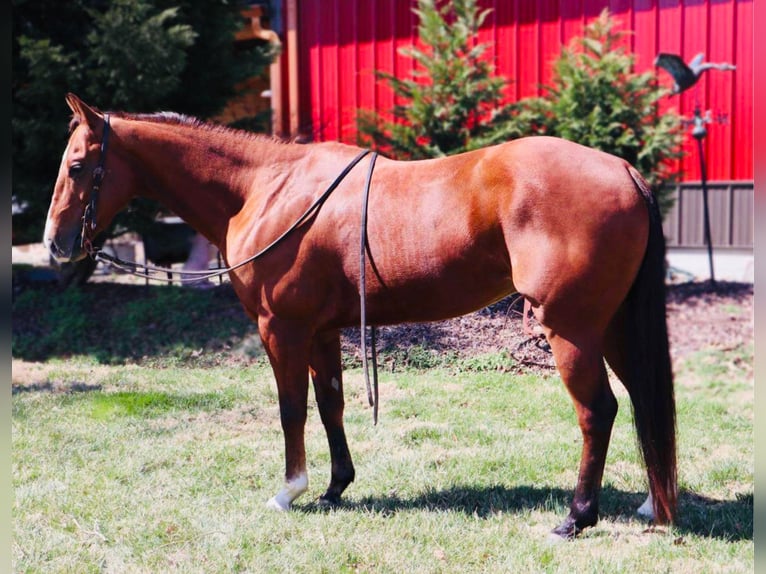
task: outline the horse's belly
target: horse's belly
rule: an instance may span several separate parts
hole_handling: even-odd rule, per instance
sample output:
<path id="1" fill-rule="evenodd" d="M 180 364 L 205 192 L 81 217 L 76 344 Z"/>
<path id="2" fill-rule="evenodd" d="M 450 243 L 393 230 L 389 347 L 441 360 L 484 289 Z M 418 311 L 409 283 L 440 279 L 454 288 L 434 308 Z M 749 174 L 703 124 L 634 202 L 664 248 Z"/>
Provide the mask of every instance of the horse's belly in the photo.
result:
<path id="1" fill-rule="evenodd" d="M 505 266 L 485 266 L 467 265 L 463 268 L 450 269 L 443 273 L 427 274 L 414 274 L 405 279 L 387 284 L 376 284 L 373 290 L 368 293 L 368 306 L 371 321 L 382 324 L 391 324 L 403 322 L 420 322 L 440 320 L 454 317 L 475 311 L 497 301 L 515 290 L 509 268 Z"/>

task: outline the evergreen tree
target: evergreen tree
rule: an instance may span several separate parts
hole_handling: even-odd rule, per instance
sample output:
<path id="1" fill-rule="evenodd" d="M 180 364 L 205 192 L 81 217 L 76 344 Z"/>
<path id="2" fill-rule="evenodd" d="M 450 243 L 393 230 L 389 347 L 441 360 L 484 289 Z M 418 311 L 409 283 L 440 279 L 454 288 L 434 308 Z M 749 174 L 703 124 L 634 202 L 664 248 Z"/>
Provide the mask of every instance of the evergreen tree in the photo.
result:
<path id="1" fill-rule="evenodd" d="M 677 177 L 675 160 L 682 156 L 681 145 L 683 137 L 680 116 L 673 110 L 658 115 L 658 101 L 669 92 L 658 87 L 653 72 L 633 73 L 634 58 L 620 43 L 625 32 L 615 31 L 612 17 L 607 9 L 585 29 L 583 37 L 575 38 L 555 63 L 552 85 L 543 87 L 545 96 L 537 98 L 527 98 L 511 104 L 503 104 L 504 79 L 492 76 L 493 68 L 482 56 L 489 46 L 477 42 L 476 33 L 490 11 L 478 9 L 476 0 L 418 0 L 420 48 L 402 49 L 402 54 L 412 56 L 419 66 L 411 78 L 401 79 L 379 72 L 402 102 L 393 109 L 394 121 L 386 121 L 372 111 L 360 111 L 358 122 L 360 144 L 374 147 L 396 158 L 413 159 L 447 155 L 531 135 L 548 135 L 560 137 L 622 157 L 635 166 L 648 180 L 665 212 L 671 207 L 670 187 Z"/>
<path id="2" fill-rule="evenodd" d="M 419 0 L 414 11 L 419 16 L 418 33 L 422 47 L 401 48 L 399 53 L 413 58 L 417 65 L 410 78 L 401 79 L 387 73 L 378 72 L 402 102 L 393 108 L 393 121 L 382 118 L 376 112 L 361 110 L 357 119 L 361 145 L 370 145 L 396 158 L 411 159 L 448 155 L 483 146 L 493 142 L 494 122 L 508 111 L 501 104 L 505 82 L 502 78 L 492 76 L 493 67 L 483 56 L 489 44 L 476 42 L 476 34 L 491 10 L 480 10 L 476 0 Z"/>
<path id="3" fill-rule="evenodd" d="M 13 201 L 26 206 L 23 228 L 14 229 L 14 242 L 39 241 L 53 185 L 67 138 L 67 125 L 70 112 L 64 101 L 66 92 L 75 92 L 87 102 L 103 109 L 134 111 L 170 110 L 206 118 L 220 111 L 236 90 L 237 83 L 262 71 L 271 59 L 267 49 L 259 47 L 237 50 L 232 39 L 241 22 L 236 6 L 224 0 L 14 0 L 12 49 L 13 67 L 12 93 Z"/>

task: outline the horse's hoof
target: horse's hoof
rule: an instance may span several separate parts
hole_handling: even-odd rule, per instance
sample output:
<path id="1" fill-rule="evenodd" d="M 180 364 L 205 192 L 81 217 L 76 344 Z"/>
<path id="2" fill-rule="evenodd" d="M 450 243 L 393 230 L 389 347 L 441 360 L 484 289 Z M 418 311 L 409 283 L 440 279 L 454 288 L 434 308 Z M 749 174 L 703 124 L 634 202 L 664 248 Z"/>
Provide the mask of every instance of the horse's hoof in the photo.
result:
<path id="1" fill-rule="evenodd" d="M 289 511 L 290 507 L 290 503 L 286 503 L 279 500 L 278 495 L 270 499 L 266 504 L 267 508 L 280 512 L 285 512 Z"/>
<path id="2" fill-rule="evenodd" d="M 551 532 L 551 534 L 559 537 L 564 540 L 570 540 L 575 538 L 581 534 L 584 528 L 595 525 L 597 521 L 592 519 L 588 520 L 582 520 L 578 525 L 578 521 L 573 517 L 570 514 L 564 521 Z"/>
<path id="3" fill-rule="evenodd" d="M 576 528 L 573 524 L 569 525 L 565 523 L 552 530 L 549 534 L 549 542 L 552 542 L 557 539 L 557 541 L 566 541 L 575 539 L 581 531 Z"/>
<path id="4" fill-rule="evenodd" d="M 649 520 L 654 520 L 655 516 L 654 514 L 653 501 L 651 494 L 650 494 L 642 505 L 636 511 L 639 516 L 644 519 Z"/>
<path id="5" fill-rule="evenodd" d="M 286 481 L 284 487 L 273 497 L 267 503 L 267 507 L 277 511 L 284 512 L 289 510 L 292 502 L 307 490 L 308 486 L 308 477 L 304 472 L 299 474 L 293 479 Z"/>
<path id="6" fill-rule="evenodd" d="M 330 494 L 326 493 L 321 495 L 318 501 L 318 505 L 323 508 L 328 509 L 339 507 L 342 503 L 340 495 L 334 494 Z"/>
<path id="7" fill-rule="evenodd" d="M 561 544 L 567 541 L 573 539 L 571 538 L 563 537 L 554 531 L 548 532 L 547 541 L 548 545 L 552 546 Z"/>

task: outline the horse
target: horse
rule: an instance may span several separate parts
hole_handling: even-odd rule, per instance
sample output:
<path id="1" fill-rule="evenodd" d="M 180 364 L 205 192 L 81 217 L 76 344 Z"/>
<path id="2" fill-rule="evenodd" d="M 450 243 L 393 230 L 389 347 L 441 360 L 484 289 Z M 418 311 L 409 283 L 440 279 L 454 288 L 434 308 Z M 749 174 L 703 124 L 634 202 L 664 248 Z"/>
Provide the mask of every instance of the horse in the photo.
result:
<path id="1" fill-rule="evenodd" d="M 266 504 L 285 512 L 308 487 L 304 434 L 310 378 L 331 454 L 330 482 L 318 503 L 336 506 L 355 475 L 343 424 L 344 403 L 339 330 L 359 323 L 363 301 L 368 325 L 437 321 L 474 311 L 516 292 L 528 300 L 550 346 L 558 372 L 573 402 L 582 436 L 580 469 L 567 516 L 551 532 L 567 540 L 598 522 L 601 484 L 617 403 L 605 368 L 608 363 L 629 394 L 639 449 L 648 479 L 649 497 L 642 507 L 658 524 L 673 523 L 677 504 L 675 399 L 666 320 L 664 270 L 665 245 L 658 205 L 644 179 L 629 163 L 612 155 L 553 137 L 527 137 L 448 157 L 402 162 L 380 156 L 373 172 L 358 166 L 360 148 L 336 142 L 298 144 L 215 125 L 173 112 L 143 113 L 103 112 L 69 93 L 65 98 L 73 115 L 45 226 L 44 241 L 52 256 L 61 262 L 87 258 L 92 240 L 136 195 L 157 199 L 218 247 L 245 312 L 256 324 L 275 377 L 285 449 L 284 485 Z M 329 187 L 335 190 L 310 217 L 298 218 Z M 365 233 L 367 258 L 359 260 L 359 237 Z M 364 199 L 368 210 L 364 230 L 360 207 Z M 367 274 L 364 291 L 359 290 L 360 274 Z M 365 180 L 370 175 L 369 198 L 364 197 Z"/>

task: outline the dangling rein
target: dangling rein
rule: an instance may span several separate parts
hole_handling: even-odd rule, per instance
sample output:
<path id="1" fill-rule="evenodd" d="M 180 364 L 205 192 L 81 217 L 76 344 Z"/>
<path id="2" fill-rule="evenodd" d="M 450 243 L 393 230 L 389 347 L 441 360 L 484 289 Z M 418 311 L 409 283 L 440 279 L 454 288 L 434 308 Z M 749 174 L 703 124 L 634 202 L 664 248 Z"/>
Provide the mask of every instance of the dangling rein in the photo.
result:
<path id="1" fill-rule="evenodd" d="M 360 336 L 363 368 L 369 405 L 373 408 L 373 423 L 377 426 L 378 418 L 378 387 L 376 341 L 376 330 L 374 324 L 370 329 L 373 382 L 371 390 L 366 339 L 366 278 L 365 265 L 366 253 L 369 249 L 367 230 L 367 213 L 372 174 L 378 153 L 370 150 L 364 150 L 355 157 L 334 180 L 327 189 L 288 229 L 260 251 L 237 264 L 212 271 L 180 271 L 179 274 L 193 277 L 181 277 L 179 282 L 188 283 L 200 281 L 220 276 L 254 261 L 265 255 L 278 245 L 307 220 L 314 216 L 351 170 L 367 155 L 371 154 L 370 162 L 364 188 L 362 208 L 360 252 Z M 105 119 L 105 133 L 102 142 L 99 172 L 94 179 L 90 202 L 83 217 L 83 245 L 91 256 L 97 261 L 106 261 L 127 272 L 139 277 L 169 282 L 170 280 L 152 275 L 151 273 L 167 272 L 168 269 L 142 265 L 110 255 L 92 247 L 90 236 L 95 227 L 95 215 L 97 196 L 104 174 L 103 166 L 109 127 L 108 115 Z M 146 270 L 145 274 L 135 270 L 141 266 Z"/>

